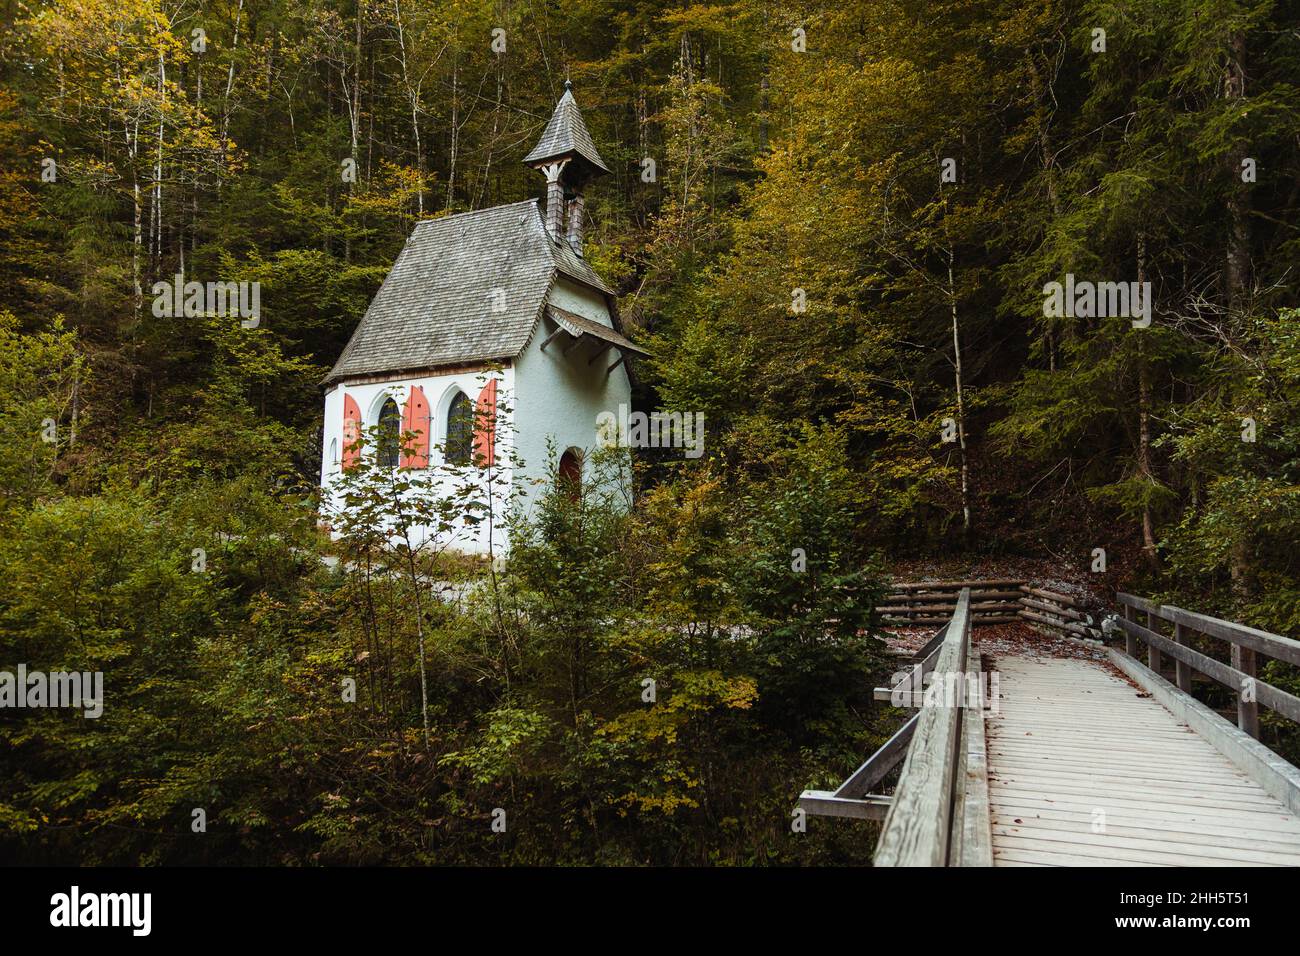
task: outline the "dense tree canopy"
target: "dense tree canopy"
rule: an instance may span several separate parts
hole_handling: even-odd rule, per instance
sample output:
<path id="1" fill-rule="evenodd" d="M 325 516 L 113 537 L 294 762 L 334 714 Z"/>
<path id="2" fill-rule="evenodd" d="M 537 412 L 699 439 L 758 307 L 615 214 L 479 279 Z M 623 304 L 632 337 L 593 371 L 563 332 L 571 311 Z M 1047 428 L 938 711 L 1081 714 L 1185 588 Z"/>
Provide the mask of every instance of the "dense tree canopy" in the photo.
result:
<path id="1" fill-rule="evenodd" d="M 1110 554 L 1106 581 L 1296 637 L 1300 628 L 1300 307 L 1294 270 L 1300 245 L 1300 9 L 1293 0 L 978 0 L 811 3 L 566 0 L 0 0 L 0 664 L 103 670 L 118 704 L 96 722 L 62 713 L 0 717 L 0 849 L 27 859 L 93 862 L 811 862 L 861 857 L 853 836 L 789 835 L 790 797 L 814 779 L 833 780 L 890 730 L 869 692 L 882 660 L 870 607 L 892 559 L 938 554 L 1043 556 L 1083 569 L 1098 546 Z M 629 333 L 654 353 L 636 369 L 639 405 L 705 413 L 710 439 L 700 461 L 612 460 L 603 467 L 636 471 L 637 503 L 629 512 L 601 485 L 546 499 L 502 573 L 450 553 L 394 555 L 382 534 L 394 488 L 358 474 L 352 520 L 333 544 L 317 531 L 321 382 L 417 220 L 537 196 L 542 180 L 521 164 L 569 79 L 612 174 L 591 191 L 587 256 L 615 289 Z M 261 323 L 155 315 L 152 286 L 176 276 L 261 283 Z M 1069 281 L 1150 284 L 1150 321 L 1045 308 L 1045 286 Z M 429 601 L 428 576 L 461 586 L 464 601 Z M 430 502 L 429 521 L 452 521 L 466 501 Z M 793 547 L 807 551 L 808 574 L 788 574 Z M 488 826 L 495 807 L 512 820 L 504 836 Z M 194 807 L 208 812 L 208 833 L 192 832 Z"/>

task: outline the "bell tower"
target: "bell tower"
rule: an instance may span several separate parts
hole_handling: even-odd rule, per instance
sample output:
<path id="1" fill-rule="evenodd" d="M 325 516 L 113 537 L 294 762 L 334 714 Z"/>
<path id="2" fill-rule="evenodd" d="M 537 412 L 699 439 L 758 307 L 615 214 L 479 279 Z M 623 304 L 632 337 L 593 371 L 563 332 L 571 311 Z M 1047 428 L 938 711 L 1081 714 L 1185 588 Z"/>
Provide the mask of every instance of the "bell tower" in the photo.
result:
<path id="1" fill-rule="evenodd" d="M 578 256 L 583 255 L 584 191 L 586 184 L 598 176 L 609 173 L 592 139 L 573 96 L 571 81 L 565 80 L 565 92 L 559 101 L 538 143 L 524 159 L 524 163 L 542 173 L 546 180 L 545 217 L 547 230 L 554 242 L 567 242 Z"/>

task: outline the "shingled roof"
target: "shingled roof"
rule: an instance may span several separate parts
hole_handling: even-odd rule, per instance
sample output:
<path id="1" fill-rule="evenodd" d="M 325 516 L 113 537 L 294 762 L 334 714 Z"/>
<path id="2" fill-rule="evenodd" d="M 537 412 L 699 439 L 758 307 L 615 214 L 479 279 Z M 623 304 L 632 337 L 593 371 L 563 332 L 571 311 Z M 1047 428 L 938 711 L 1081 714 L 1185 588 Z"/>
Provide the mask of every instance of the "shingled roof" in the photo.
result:
<path id="1" fill-rule="evenodd" d="M 523 160 L 524 164 L 535 165 L 550 160 L 577 155 L 603 173 L 610 173 L 598 152 L 573 96 L 570 83 L 566 82 L 566 90 L 556 107 L 537 145 Z"/>
<path id="2" fill-rule="evenodd" d="M 547 234 L 536 199 L 418 223 L 325 383 L 356 376 L 511 358 L 523 351 L 541 315 L 549 289 L 558 273 L 612 297 L 613 293 L 566 242 L 556 242 Z"/>
<path id="3" fill-rule="evenodd" d="M 546 311 L 549 318 L 576 339 L 586 334 L 608 343 L 621 351 L 649 357 L 649 352 L 636 345 L 615 329 L 554 305 L 548 305 Z"/>

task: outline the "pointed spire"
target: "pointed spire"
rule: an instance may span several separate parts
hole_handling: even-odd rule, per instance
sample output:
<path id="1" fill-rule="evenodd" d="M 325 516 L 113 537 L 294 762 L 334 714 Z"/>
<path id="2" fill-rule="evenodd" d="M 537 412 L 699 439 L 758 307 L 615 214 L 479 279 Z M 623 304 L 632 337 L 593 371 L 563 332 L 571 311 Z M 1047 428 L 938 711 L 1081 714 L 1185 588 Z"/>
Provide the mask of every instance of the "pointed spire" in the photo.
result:
<path id="1" fill-rule="evenodd" d="M 571 80 L 565 80 L 565 92 L 559 101 L 537 145 L 524 159 L 525 164 L 536 167 L 562 159 L 578 160 L 589 169 L 585 170 L 591 176 L 609 173 L 594 143 L 573 96 Z"/>

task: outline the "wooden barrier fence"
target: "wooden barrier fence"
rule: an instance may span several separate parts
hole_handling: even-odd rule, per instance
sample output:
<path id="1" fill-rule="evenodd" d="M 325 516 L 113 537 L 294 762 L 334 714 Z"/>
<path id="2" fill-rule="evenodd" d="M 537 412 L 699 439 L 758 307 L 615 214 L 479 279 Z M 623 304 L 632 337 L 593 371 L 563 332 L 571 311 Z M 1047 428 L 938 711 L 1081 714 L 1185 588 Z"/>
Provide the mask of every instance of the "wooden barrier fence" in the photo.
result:
<path id="1" fill-rule="evenodd" d="M 988 580 L 907 583 L 897 584 L 877 609 L 886 623 L 915 625 L 942 624 L 950 620 L 956 610 L 959 594 L 964 589 L 969 589 L 971 621 L 972 625 L 1013 622 L 1018 619 L 1021 580 L 998 579 Z"/>
<path id="2" fill-rule="evenodd" d="M 1080 599 L 1035 586 L 1022 579 L 988 579 L 984 580 L 898 583 L 877 609 L 885 624 L 912 626 L 942 624 L 952 617 L 956 609 L 958 595 L 964 589 L 970 590 L 970 618 L 972 626 L 1008 623 L 1023 621 L 1061 634 L 1096 639 L 1101 637 L 1101 630 Z"/>
<path id="3" fill-rule="evenodd" d="M 1099 640 L 1102 636 L 1099 620 L 1089 613 L 1085 604 L 1081 599 L 1068 595 L 1025 584 L 1020 589 L 1023 595 L 1020 600 L 1021 608 L 1019 615 L 1021 619 L 1055 632 L 1071 636 Z"/>

